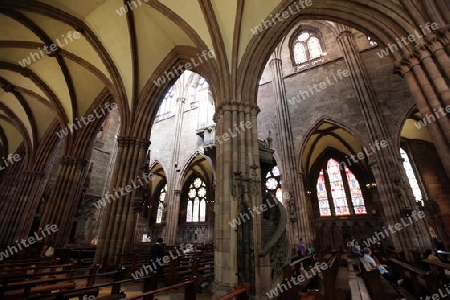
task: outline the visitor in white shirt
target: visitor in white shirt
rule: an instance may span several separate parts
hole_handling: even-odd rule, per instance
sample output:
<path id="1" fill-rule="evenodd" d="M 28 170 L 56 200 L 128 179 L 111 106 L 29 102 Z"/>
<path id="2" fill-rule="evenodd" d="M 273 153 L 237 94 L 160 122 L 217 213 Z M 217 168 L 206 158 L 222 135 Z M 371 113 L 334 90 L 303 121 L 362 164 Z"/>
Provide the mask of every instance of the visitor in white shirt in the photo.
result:
<path id="1" fill-rule="evenodd" d="M 364 261 L 370 264 L 373 268 L 377 268 L 380 273 L 384 278 L 393 283 L 399 285 L 403 282 L 403 279 L 396 279 L 399 277 L 394 274 L 391 275 L 386 267 L 376 262 L 374 258 L 372 257 L 372 253 L 371 249 L 366 247 L 363 251 L 364 251 Z"/>

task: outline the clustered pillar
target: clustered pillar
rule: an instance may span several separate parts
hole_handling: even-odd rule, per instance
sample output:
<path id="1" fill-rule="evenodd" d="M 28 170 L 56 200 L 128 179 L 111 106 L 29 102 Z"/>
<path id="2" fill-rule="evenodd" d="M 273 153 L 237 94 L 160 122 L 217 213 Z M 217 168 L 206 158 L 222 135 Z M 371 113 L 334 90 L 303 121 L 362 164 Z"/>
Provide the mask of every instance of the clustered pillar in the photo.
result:
<path id="1" fill-rule="evenodd" d="M 216 156 L 218 161 L 216 173 L 217 180 L 214 212 L 218 217 L 215 222 L 215 280 L 218 285 L 229 288 L 237 284 L 239 268 L 246 267 L 247 263 L 237 256 L 238 232 L 228 223 L 237 218 L 244 201 L 250 209 L 260 206 L 262 201 L 260 188 L 259 149 L 257 135 L 256 118 L 259 111 L 258 106 L 239 102 L 227 102 L 218 106 L 215 121 L 217 125 L 216 137 L 220 137 L 224 141 L 216 144 L 217 150 Z M 252 244 L 246 245 L 253 253 L 254 279 L 251 283 L 258 295 L 265 289 L 269 289 L 271 285 L 270 276 L 270 254 L 259 256 L 259 252 L 263 248 L 261 236 L 261 215 L 256 215 L 246 222 L 252 222 L 252 229 L 249 236 L 245 237 Z M 247 125 L 245 131 L 242 130 L 230 139 L 229 132 L 237 132 L 236 128 L 243 123 Z M 243 193 L 235 194 L 238 189 Z M 251 278 L 243 278 L 243 280 L 251 280 Z M 251 184 L 258 188 L 252 189 Z M 256 177 L 251 176 L 256 173 Z"/>
<path id="2" fill-rule="evenodd" d="M 307 208 L 310 208 L 306 195 L 303 181 L 298 170 L 294 147 L 294 141 L 292 131 L 285 86 L 282 71 L 282 60 L 279 58 L 271 58 L 270 65 L 272 69 L 272 81 L 274 93 L 274 99 L 276 104 L 277 120 L 278 120 L 277 133 L 283 159 L 281 161 L 281 169 L 283 173 L 283 199 L 286 207 L 294 205 L 296 214 L 291 216 L 288 231 L 291 243 L 296 244 L 295 241 L 297 238 L 302 237 L 307 241 L 312 241 L 313 236 L 310 217 L 314 214 Z"/>
<path id="3" fill-rule="evenodd" d="M 131 250 L 136 222 L 137 217 L 134 208 L 140 188 L 151 179 L 151 174 L 146 174 L 144 169 L 147 152 L 150 143 L 148 140 L 131 137 L 118 137 L 118 146 L 117 157 L 108 194 L 115 195 L 117 191 L 125 189 L 128 185 L 132 185 L 133 189 L 124 195 L 120 194 L 118 198 L 106 203 L 105 211 L 103 215 L 99 236 L 95 258 L 95 263 L 106 262 L 112 265 L 116 265 L 121 262 L 119 254 L 124 253 L 129 253 Z"/>
<path id="4" fill-rule="evenodd" d="M 88 168 L 88 163 L 87 159 L 63 156 L 61 157 L 55 183 L 39 226 L 43 227 L 54 224 L 58 226 L 58 231 L 48 238 L 47 242 L 51 242 L 55 247 L 64 247 L 69 238 L 73 223 L 73 219 L 80 199 L 83 186 L 86 179 Z"/>
<path id="5" fill-rule="evenodd" d="M 365 121 L 369 142 L 373 144 L 377 141 L 388 141 L 388 146 L 375 152 L 369 164 L 377 183 L 377 187 L 382 205 L 383 214 L 386 228 L 390 225 L 393 226 L 404 218 L 411 209 L 418 210 L 417 204 L 415 203 L 412 191 L 408 186 L 407 182 L 402 182 L 403 177 L 400 171 L 401 166 L 397 158 L 399 154 L 388 134 L 384 121 L 378 109 L 376 99 L 358 50 L 353 36 L 350 30 L 341 24 L 340 33 L 337 39 L 344 56 L 344 60 L 351 75 L 351 80 L 357 99 L 360 104 L 362 114 Z M 388 236 L 395 249 L 407 251 L 411 249 L 422 251 L 431 246 L 431 241 L 426 236 L 426 228 L 423 220 L 420 220 L 400 231 L 396 232 L 396 236 Z"/>

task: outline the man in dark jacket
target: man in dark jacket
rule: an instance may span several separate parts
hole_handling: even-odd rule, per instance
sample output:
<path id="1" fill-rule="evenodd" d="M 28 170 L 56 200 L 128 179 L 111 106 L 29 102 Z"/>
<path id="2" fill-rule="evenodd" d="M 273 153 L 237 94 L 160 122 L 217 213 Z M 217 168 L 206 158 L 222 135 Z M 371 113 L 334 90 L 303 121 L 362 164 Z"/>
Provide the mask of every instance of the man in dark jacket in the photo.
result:
<path id="1" fill-rule="evenodd" d="M 157 288 L 158 286 L 158 277 L 162 275 L 163 273 L 163 263 L 164 251 L 163 240 L 162 238 L 158 238 L 156 243 L 151 247 L 151 254 L 150 254 L 152 262 L 156 264 L 157 268 L 157 275 L 155 279 L 156 283 L 155 283 Z"/>

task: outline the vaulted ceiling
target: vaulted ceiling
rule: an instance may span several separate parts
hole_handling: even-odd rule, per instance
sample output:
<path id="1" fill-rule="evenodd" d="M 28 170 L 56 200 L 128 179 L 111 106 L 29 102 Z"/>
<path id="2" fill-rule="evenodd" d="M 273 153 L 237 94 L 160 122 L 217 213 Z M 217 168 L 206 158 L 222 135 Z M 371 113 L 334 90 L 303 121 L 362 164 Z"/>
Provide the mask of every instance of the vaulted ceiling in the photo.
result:
<path id="1" fill-rule="evenodd" d="M 199 51 L 214 50 L 219 68 L 237 82 L 240 71 L 244 77 L 248 69 L 241 63 L 251 59 L 259 42 L 264 38 L 271 40 L 271 36 L 254 35 L 251 30 L 272 13 L 291 5 L 294 1 L 259 0 L 107 0 L 0 0 L 0 145 L 6 153 L 13 153 L 24 140 L 34 149 L 55 120 L 63 128 L 86 114 L 99 94 L 106 89 L 118 104 L 123 118 L 135 110 L 141 93 L 163 61 L 176 46 L 190 47 Z M 320 18 L 347 22 L 365 32 L 364 23 L 374 22 L 372 35 L 386 41 L 395 34 L 394 19 L 398 18 L 405 28 L 410 24 L 396 0 L 313 0 L 312 5 L 286 22 L 277 34 L 281 36 L 288 26 L 292 28 L 295 18 Z M 376 22 L 385 18 L 386 28 L 381 28 Z M 388 17 L 389 12 L 399 10 Z M 123 120 L 122 125 L 132 121 Z M 265 67 L 261 63 L 260 72 Z"/>

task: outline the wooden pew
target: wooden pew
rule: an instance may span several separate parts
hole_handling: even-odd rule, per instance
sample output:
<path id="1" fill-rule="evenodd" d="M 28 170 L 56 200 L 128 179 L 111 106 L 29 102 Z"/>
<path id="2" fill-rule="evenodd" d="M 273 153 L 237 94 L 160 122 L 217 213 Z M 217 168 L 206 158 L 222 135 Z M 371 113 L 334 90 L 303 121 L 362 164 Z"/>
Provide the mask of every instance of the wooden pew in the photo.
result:
<path id="1" fill-rule="evenodd" d="M 446 274 L 446 270 L 450 270 L 450 264 L 448 263 L 433 261 L 427 260 L 429 259 L 425 259 L 421 261 L 426 264 L 431 271 L 432 271 L 434 275 L 438 277 L 438 280 L 440 280 L 442 285 L 450 283 L 450 281 Z"/>
<path id="2" fill-rule="evenodd" d="M 338 259 L 336 255 L 332 255 L 327 262 L 328 268 L 321 273 L 323 273 L 324 293 L 325 291 L 324 299 L 330 300 L 333 299 L 334 292 L 335 288 L 335 280 L 339 269 L 338 266 Z"/>
<path id="3" fill-rule="evenodd" d="M 35 279 L 46 276 L 49 277 L 61 276 L 65 275 L 65 278 L 72 278 L 73 274 L 85 272 L 89 272 L 90 275 L 97 273 L 99 267 L 98 265 L 94 265 L 88 268 L 76 269 L 72 268 L 64 270 L 56 271 L 47 271 L 44 268 L 43 272 L 35 272 L 30 274 L 24 273 L 12 273 L 8 276 L 4 276 L 0 277 L 0 279 L 2 282 L 2 287 L 6 286 L 10 283 L 14 282 L 18 282 L 31 279 Z"/>
<path id="4" fill-rule="evenodd" d="M 189 280 L 185 282 L 166 287 L 156 290 L 144 293 L 141 295 L 129 298 L 128 300 L 134 300 L 138 299 L 149 300 L 154 300 L 154 298 L 155 294 L 177 288 L 184 287 L 184 300 L 196 300 L 195 278 L 194 280 Z"/>
<path id="5" fill-rule="evenodd" d="M 438 293 L 439 287 L 439 282 L 437 277 L 430 271 L 425 271 L 409 264 L 405 262 L 400 261 L 394 258 L 389 258 L 390 266 L 391 268 L 396 270 L 400 275 L 400 277 L 405 279 L 409 279 L 410 283 L 404 286 L 408 286 L 408 289 L 416 295 L 424 294 L 433 294 Z M 425 282 L 425 286 L 422 286 L 421 282 L 419 278 L 423 279 Z"/>
<path id="6" fill-rule="evenodd" d="M 363 278 L 366 285 L 368 289 L 372 299 L 392 300 L 396 300 L 400 294 L 392 286 L 389 282 L 382 277 L 377 268 L 373 269 L 368 263 L 364 261 L 364 258 L 360 258 L 360 266 L 362 273 Z"/>
<path id="7" fill-rule="evenodd" d="M 231 292 L 216 299 L 217 300 L 229 300 L 233 299 L 240 300 L 248 300 L 250 299 L 249 292 L 250 288 L 250 284 L 246 283 L 245 283 L 234 287 L 234 291 Z"/>
<path id="8" fill-rule="evenodd" d="M 27 260 L 17 259 L 18 260 L 11 259 L 3 261 L 0 262 L 0 272 L 11 269 L 12 268 L 21 268 L 28 267 L 32 265 L 39 266 L 46 266 L 55 265 L 61 262 L 59 258 L 50 259 L 46 258 L 47 259 L 39 258 L 33 258 L 31 259 L 25 259 Z"/>
<path id="9" fill-rule="evenodd" d="M 103 273 L 84 275 L 66 278 L 39 278 L 12 283 L 6 286 L 0 287 L 0 297 L 15 297 L 21 295 L 25 297 L 32 297 L 34 294 L 36 298 L 42 293 L 63 290 L 71 289 L 75 288 L 75 284 L 74 280 L 79 280 L 86 279 L 86 287 L 90 287 L 93 286 L 97 277 L 114 276 L 114 281 L 119 281 L 121 275 L 119 271 L 112 271 L 114 272 Z"/>
<path id="10" fill-rule="evenodd" d="M 120 272 L 119 274 L 115 275 L 113 281 L 108 283 L 97 284 L 93 286 L 77 288 L 69 291 L 63 291 L 55 293 L 51 295 L 47 295 L 28 298 L 26 299 L 53 300 L 67 300 L 78 297 L 80 299 L 87 299 L 91 296 L 95 297 L 96 300 L 113 300 L 124 299 L 127 295 L 121 291 L 121 286 L 126 283 L 132 282 L 137 280 L 131 279 L 120 279 L 120 277 L 124 275 L 124 272 Z M 144 281 L 143 290 L 144 293 L 152 290 L 156 290 L 154 283 L 155 283 L 154 275 L 150 274 L 139 279 Z M 100 288 L 105 288 L 107 287 L 111 287 L 111 291 L 109 295 L 99 296 L 98 297 Z"/>
<path id="11" fill-rule="evenodd" d="M 331 300 L 346 300 L 348 297 L 350 291 L 348 275 L 347 259 L 346 254 L 342 255 L 337 253 L 331 257 L 327 262 L 328 268 L 323 271 L 324 293 L 324 299 Z M 345 266 L 343 266 L 345 260 Z"/>

